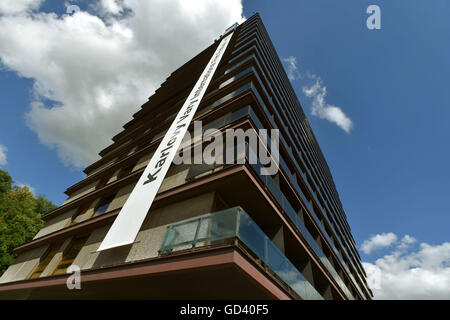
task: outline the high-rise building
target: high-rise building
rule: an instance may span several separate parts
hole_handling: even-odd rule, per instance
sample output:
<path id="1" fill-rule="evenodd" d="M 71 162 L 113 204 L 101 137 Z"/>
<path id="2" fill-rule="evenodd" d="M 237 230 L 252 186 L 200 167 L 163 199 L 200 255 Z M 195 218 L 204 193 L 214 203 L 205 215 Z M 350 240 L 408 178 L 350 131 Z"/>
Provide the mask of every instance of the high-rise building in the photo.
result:
<path id="1" fill-rule="evenodd" d="M 44 216 L 46 224 L 32 240 L 16 248 L 17 259 L 0 278 L 0 298 L 102 298 L 221 299 L 368 299 L 372 297 L 354 240 L 328 166 L 277 54 L 259 16 L 255 14 L 239 26 L 235 26 L 211 45 L 172 74 L 113 139 L 113 143 L 100 152 L 101 159 L 85 168 L 86 178 L 65 190 L 68 197 L 64 204 Z M 223 136 L 227 129 L 255 130 L 262 140 L 260 129 L 279 129 L 279 167 L 275 174 L 266 175 L 261 172 L 262 163 L 248 161 L 252 146 L 245 140 L 243 150 L 236 148 L 235 157 L 246 162 L 201 164 L 172 164 L 133 243 L 99 252 L 99 247 L 186 99 L 224 37 L 233 34 L 193 119 L 203 122 L 202 132 L 195 134 L 193 121 L 189 128 L 192 139 L 182 141 L 183 150 L 204 150 L 209 143 L 201 139 L 203 130 L 216 127 Z M 76 285 L 77 268 L 81 268 L 81 289 L 68 290 L 67 281 Z M 267 141 L 266 148 L 275 157 L 275 146 Z"/>

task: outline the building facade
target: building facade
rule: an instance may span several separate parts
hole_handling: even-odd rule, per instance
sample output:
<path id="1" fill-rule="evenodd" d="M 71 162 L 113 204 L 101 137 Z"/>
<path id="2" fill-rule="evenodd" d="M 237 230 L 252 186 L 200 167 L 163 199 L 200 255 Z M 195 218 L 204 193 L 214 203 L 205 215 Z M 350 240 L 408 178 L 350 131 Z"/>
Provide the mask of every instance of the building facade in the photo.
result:
<path id="1" fill-rule="evenodd" d="M 235 164 L 172 164 L 134 242 L 129 245 L 98 252 L 98 248 L 192 88 L 219 44 L 220 39 L 174 72 L 169 77 L 113 139 L 113 143 L 100 152 L 101 159 L 85 168 L 86 178 L 65 190 L 69 197 L 62 205 L 44 216 L 46 224 L 32 240 L 16 248 L 17 259 L 0 278 L 0 298 L 37 299 L 45 298 L 68 299 L 74 298 L 221 299 L 367 299 L 372 297 L 354 240 L 328 166 L 259 15 L 256 14 L 237 27 L 193 119 L 203 122 L 203 130 L 197 136 L 192 125 L 189 129 L 192 138 L 183 142 L 184 150 L 204 149 L 208 144 L 202 139 L 202 132 L 209 128 L 217 128 L 222 135 L 229 129 L 254 130 L 279 129 L 279 167 L 275 175 L 261 175 L 261 164 L 248 161 L 251 150 L 247 141 Z M 75 265 L 80 268 L 81 290 L 69 289 L 66 285 Z M 271 145 L 266 144 L 267 152 L 274 154 Z"/>

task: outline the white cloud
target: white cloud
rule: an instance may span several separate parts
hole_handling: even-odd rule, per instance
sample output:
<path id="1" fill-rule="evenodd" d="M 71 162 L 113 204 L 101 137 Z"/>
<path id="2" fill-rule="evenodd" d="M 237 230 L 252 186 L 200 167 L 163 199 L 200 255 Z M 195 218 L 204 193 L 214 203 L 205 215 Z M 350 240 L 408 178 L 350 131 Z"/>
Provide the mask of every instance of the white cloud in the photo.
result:
<path id="1" fill-rule="evenodd" d="M 0 165 L 6 165 L 7 163 L 7 148 L 5 146 L 1 145 L 0 146 Z"/>
<path id="2" fill-rule="evenodd" d="M 391 245 L 397 241 L 397 237 L 394 233 L 390 232 L 389 233 L 385 233 L 379 234 L 372 236 L 367 240 L 364 241 L 361 247 L 361 249 L 364 253 L 369 254 L 377 250 L 391 246 Z"/>
<path id="3" fill-rule="evenodd" d="M 406 235 L 400 240 L 400 244 L 397 245 L 397 249 L 400 250 L 405 250 L 409 248 L 410 246 L 416 242 L 416 240 L 414 237 L 407 235 Z"/>
<path id="4" fill-rule="evenodd" d="M 0 14 L 7 14 L 9 15 L 14 14 L 18 14 L 23 12 L 38 9 L 43 0 L 1 0 L 0 3 Z"/>
<path id="5" fill-rule="evenodd" d="M 289 56 L 288 58 L 283 58 L 282 60 L 286 65 L 288 78 L 292 81 L 296 80 L 302 77 L 298 70 L 297 62 L 297 58 L 293 56 Z"/>
<path id="6" fill-rule="evenodd" d="M 71 15 L 59 16 L 55 14 L 23 10 L 18 14 L 6 14 L 0 17 L 0 59 L 4 66 L 22 76 L 34 80 L 33 100 L 26 115 L 28 126 L 36 132 L 41 142 L 55 149 L 65 164 L 83 166 L 98 159 L 97 153 L 109 144 L 113 135 L 117 133 L 169 74 L 209 45 L 228 27 L 237 21 L 242 21 L 242 4 L 240 0 L 210 0 L 194 1 L 174 0 L 124 1 L 98 0 L 88 12 L 79 11 Z M 37 1 L 27 1 L 34 5 Z"/>
<path id="7" fill-rule="evenodd" d="M 368 278 L 368 283 L 374 294 L 374 299 L 450 299 L 450 242 L 445 242 L 438 245 L 430 245 L 426 243 L 421 243 L 416 250 L 411 249 L 410 245 L 415 242 L 415 239 L 405 235 L 398 246 L 394 247 L 390 253 L 375 261 L 375 263 L 363 262 Z"/>
<path id="8" fill-rule="evenodd" d="M 123 7 L 118 3 L 117 4 L 116 0 L 101 0 L 101 5 L 104 9 L 106 13 L 107 12 L 111 14 L 118 14 L 123 11 Z"/>
<path id="9" fill-rule="evenodd" d="M 303 87 L 302 90 L 306 96 L 313 99 L 312 104 L 312 108 L 311 112 L 312 114 L 320 117 L 336 124 L 346 132 L 349 133 L 353 126 L 352 120 L 344 113 L 340 107 L 329 104 L 327 102 L 325 99 L 327 95 L 327 87 L 323 85 L 323 81 L 318 76 L 312 75 L 311 78 L 315 79 L 315 83 L 309 87 Z"/>

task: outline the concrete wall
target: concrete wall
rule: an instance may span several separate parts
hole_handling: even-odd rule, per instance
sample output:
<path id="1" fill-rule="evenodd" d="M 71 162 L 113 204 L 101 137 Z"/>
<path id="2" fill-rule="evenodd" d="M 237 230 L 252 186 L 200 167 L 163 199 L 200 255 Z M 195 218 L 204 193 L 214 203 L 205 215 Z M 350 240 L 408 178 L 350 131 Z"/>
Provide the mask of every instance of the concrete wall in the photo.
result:
<path id="1" fill-rule="evenodd" d="M 100 245 L 110 227 L 109 225 L 95 230 L 91 233 L 85 244 L 78 255 L 74 261 L 74 264 L 78 266 L 83 270 L 92 268 L 98 256 L 98 254 L 96 251 Z"/>
<path id="2" fill-rule="evenodd" d="M 135 242 L 131 245 L 105 251 L 100 253 L 96 251 L 111 226 L 104 226 L 91 232 L 89 237 L 73 263 L 78 266 L 83 270 L 116 265 L 139 260 L 157 257 L 161 245 L 168 225 L 194 217 L 200 216 L 212 212 L 214 208 L 215 192 L 210 192 L 196 197 L 172 204 L 165 207 L 150 211 L 143 224 Z M 14 264 L 10 266 L 0 279 L 0 283 L 27 279 L 39 263 L 41 257 L 46 251 L 49 245 L 45 245 L 40 247 L 21 253 L 16 260 Z M 67 238 L 39 277 L 43 277 L 51 275 L 62 258 L 64 250 L 69 246 L 72 238 Z M 126 186 L 122 192 L 126 194 L 125 190 Z"/>
<path id="3" fill-rule="evenodd" d="M 10 266 L 3 274 L 0 279 L 0 283 L 8 282 L 26 279 L 33 271 L 37 266 L 39 264 L 40 258 L 46 251 L 49 245 L 43 245 L 45 246 L 38 247 L 22 253 L 18 256 L 13 265 Z"/>
<path id="4" fill-rule="evenodd" d="M 125 203 L 134 187 L 134 183 L 120 188 L 115 197 L 108 207 L 106 211 L 111 211 L 119 208 L 123 206 Z"/>
<path id="5" fill-rule="evenodd" d="M 94 212 L 95 208 L 100 200 L 101 199 L 95 199 L 91 204 L 89 208 L 84 214 L 77 216 L 74 222 L 79 223 L 89 219 L 94 215 Z"/>
<path id="6" fill-rule="evenodd" d="M 36 239 L 43 236 L 48 234 L 59 230 L 65 227 L 71 220 L 71 218 L 75 213 L 77 209 L 72 209 L 62 214 L 58 215 L 53 218 L 49 219 L 41 230 L 37 233 L 33 239 Z"/>
<path id="7" fill-rule="evenodd" d="M 109 229 L 109 225 L 93 231 L 74 263 L 84 269 L 100 267 L 144 259 L 157 256 L 167 225 L 178 221 L 208 213 L 213 211 L 214 199 L 214 192 L 203 195 L 151 211 L 144 223 L 133 245 L 97 253 L 97 249 Z M 13 265 L 11 265 L 1 278 L 1 282 L 6 282 L 26 279 L 38 264 L 40 258 L 45 252 L 47 245 L 20 254 Z M 185 183 L 185 179 L 189 169 L 189 165 L 178 165 L 170 168 L 168 173 L 160 188 L 159 192 L 165 191 Z M 74 208 L 49 220 L 34 238 L 38 238 L 62 229 L 70 223 L 71 218 L 78 208 Z M 134 187 L 134 183 L 121 188 L 107 210 L 110 211 L 122 207 Z M 71 242 L 69 238 L 51 261 L 41 276 L 50 275 L 60 260 L 65 246 Z M 75 221 L 82 222 L 92 217 L 95 207 L 100 199 L 95 199 L 85 214 L 78 216 Z M 94 183 L 78 193 L 78 197 L 92 189 L 92 185 L 95 189 Z M 147 160 L 141 159 L 141 165 L 149 161 L 150 156 L 147 156 Z"/>
<path id="8" fill-rule="evenodd" d="M 38 232 L 34 238 L 35 239 L 56 231 L 60 230 L 67 226 L 73 216 L 78 208 L 75 208 L 48 220 L 42 229 Z M 163 182 L 159 191 L 160 192 L 167 190 L 185 183 L 185 179 L 188 171 L 188 167 L 180 165 L 181 166 L 172 166 Z M 134 188 L 134 184 L 120 188 L 115 198 L 111 203 L 107 210 L 108 211 L 114 210 L 123 206 L 132 190 Z M 74 220 L 78 223 L 87 220 L 93 216 L 95 207 L 100 199 L 95 199 L 85 214 L 79 216 Z"/>
<path id="9" fill-rule="evenodd" d="M 151 153 L 146 155 L 140 158 L 137 163 L 133 170 L 134 171 L 136 171 L 142 168 L 146 167 L 154 153 L 154 152 Z"/>
<path id="10" fill-rule="evenodd" d="M 33 239 L 36 239 L 51 233 L 62 229 L 66 227 L 71 221 L 72 217 L 76 212 L 79 208 L 75 208 L 59 215 L 53 218 L 48 220 L 42 229 L 37 233 Z M 95 199 L 92 203 L 87 211 L 83 214 L 76 217 L 75 222 L 79 223 L 88 219 L 93 216 L 95 207 L 100 199 Z"/>
<path id="11" fill-rule="evenodd" d="M 81 188 L 70 195 L 68 199 L 62 204 L 64 204 L 68 203 L 89 193 L 95 190 L 95 187 L 98 182 L 99 181 L 94 181 L 94 182 L 82 188 Z"/>
<path id="12" fill-rule="evenodd" d="M 90 176 L 102 170 L 112 164 L 117 160 L 117 157 L 109 161 L 102 165 L 90 172 L 88 176 Z"/>
<path id="13" fill-rule="evenodd" d="M 108 181 L 107 184 L 111 183 L 117 180 L 118 178 L 119 172 L 120 174 L 121 169 L 119 169 L 115 170 L 115 171 L 111 177 Z"/>
<path id="14" fill-rule="evenodd" d="M 189 199 L 185 200 L 151 212 L 147 217 L 136 239 L 136 243 L 132 247 L 126 261 L 134 261 L 158 256 L 158 250 L 159 250 L 168 225 L 184 220 L 209 213 L 213 211 L 215 192 L 211 192 Z"/>
<path id="15" fill-rule="evenodd" d="M 166 176 L 158 191 L 158 193 L 160 193 L 181 185 L 185 183 L 187 174 L 188 174 L 189 169 L 189 165 L 174 165 L 172 164 L 168 171 Z"/>
<path id="16" fill-rule="evenodd" d="M 65 240 L 57 252 L 49 263 L 43 271 L 40 277 L 43 277 L 51 275 L 55 270 L 57 266 L 62 259 L 64 251 L 65 251 L 70 244 L 72 237 L 70 237 Z"/>
<path id="17" fill-rule="evenodd" d="M 100 253 L 95 252 L 109 229 L 108 225 L 92 232 L 86 243 L 73 263 L 78 265 L 82 270 L 116 265 L 128 262 L 157 257 L 167 226 L 176 222 L 208 213 L 213 210 L 214 198 L 214 192 L 210 192 L 193 198 L 151 211 L 144 222 L 138 235 L 135 242 L 131 245 L 109 250 Z"/>

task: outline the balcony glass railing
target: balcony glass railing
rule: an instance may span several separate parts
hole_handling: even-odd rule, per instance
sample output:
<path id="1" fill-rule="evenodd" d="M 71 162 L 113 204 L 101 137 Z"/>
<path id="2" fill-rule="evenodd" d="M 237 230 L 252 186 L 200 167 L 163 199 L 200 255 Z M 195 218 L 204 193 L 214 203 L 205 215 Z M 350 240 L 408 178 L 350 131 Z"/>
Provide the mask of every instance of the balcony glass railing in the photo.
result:
<path id="1" fill-rule="evenodd" d="M 309 200 L 306 198 L 297 181 L 292 175 L 283 157 L 280 154 L 280 165 L 285 173 L 287 174 L 292 185 L 304 204 L 311 213 L 313 218 L 330 244 L 334 252 L 343 265 L 345 270 L 356 284 L 358 283 L 348 268 L 347 263 L 337 249 L 334 244 L 317 215 Z M 232 113 L 222 117 L 210 123 L 204 127 L 204 131 L 211 128 L 220 128 L 244 117 L 249 116 L 259 129 L 264 128 L 258 117 L 250 106 L 247 106 Z M 197 165 L 191 166 L 187 175 L 187 179 L 191 179 L 207 172 L 216 170 L 218 166 L 213 164 L 209 165 Z M 261 176 L 262 180 L 266 183 L 276 199 L 281 200 L 282 193 L 278 186 L 274 183 L 272 178 L 268 179 L 266 177 L 268 176 Z M 303 180 L 307 181 L 300 168 L 298 168 Z M 338 275 L 333 266 L 331 273 Z M 292 153 L 288 147 L 287 149 L 291 157 L 293 157 Z M 270 138 L 267 142 L 270 149 Z M 285 143 L 284 139 L 281 135 L 282 143 Z M 324 253 L 320 253 L 319 257 L 323 257 Z M 357 284 L 357 290 L 362 294 Z M 331 264 L 327 259 L 329 267 Z M 339 281 L 343 280 L 338 276 Z M 284 201 L 279 201 L 280 205 Z M 313 239 L 311 235 L 308 239 Z M 261 174 L 259 170 L 257 174 Z M 311 187 L 307 184 L 309 188 Z"/>
<path id="2" fill-rule="evenodd" d="M 204 216 L 168 226 L 160 250 L 160 254 L 164 255 L 176 250 L 212 245 L 221 241 L 231 239 L 238 239 L 260 259 L 269 267 L 272 272 L 296 293 L 301 299 L 308 300 L 323 300 L 323 298 L 301 273 L 266 235 L 241 207 L 235 207 Z"/>
<path id="3" fill-rule="evenodd" d="M 313 190 L 317 190 L 317 188 L 313 189 L 310 184 L 305 174 L 301 170 L 296 160 L 294 162 L 297 169 L 302 175 L 303 180 L 313 196 L 316 203 L 319 207 L 319 209 L 330 227 L 331 227 L 336 235 L 338 235 L 325 212 L 317 198 L 317 197 Z M 278 128 L 266 106 L 258 92 L 257 88 L 253 84 L 252 90 L 257 98 L 268 118 L 274 128 Z M 323 224 L 318 217 L 313 207 L 308 200 L 305 204 L 322 230 L 322 231 L 328 238 L 328 235 L 324 228 Z M 348 260 L 352 266 L 354 270 L 358 270 L 353 263 L 350 254 L 344 245 L 339 236 L 336 236 L 341 246 L 346 254 L 349 258 Z M 280 130 L 279 134 L 281 141 L 286 145 L 284 146 L 289 146 L 286 141 L 283 135 Z M 296 185 L 296 189 L 305 201 L 304 193 L 299 191 L 300 188 Z M 256 72 L 255 75 L 260 86 L 262 86 L 261 80 Z M 288 151 L 292 159 L 296 159 L 290 150 Z M 362 294 L 362 292 L 357 284 L 358 291 Z M 300 155 L 300 159 L 304 161 L 304 160 L 300 153 L 297 153 Z M 287 132 L 288 136 L 290 137 L 291 141 L 293 141 L 288 131 Z M 311 176 L 311 174 L 307 168 L 309 176 Z M 340 257 L 342 262 L 345 264 L 344 260 Z M 345 266 L 346 270 L 349 271 L 348 267 Z M 278 119 L 280 117 L 276 111 Z M 298 183 L 294 180 L 294 184 Z M 362 279 L 360 283 L 364 283 Z M 357 272 L 358 277 L 361 278 Z"/>
<path id="4" fill-rule="evenodd" d="M 251 41 L 255 41 L 255 44 L 238 55 L 229 61 L 229 63 L 230 63 L 241 56 L 245 54 L 251 50 L 255 50 L 258 52 L 256 39 Z M 278 117 L 278 118 L 281 122 L 281 124 L 285 130 L 285 132 L 289 137 L 291 141 L 294 141 L 286 125 L 283 121 L 283 118 L 281 118 L 276 108 L 273 108 Z M 239 64 L 243 63 L 243 62 L 255 57 L 254 53 Z M 307 162 L 310 167 L 312 165 L 311 164 L 307 158 L 303 159 L 301 159 L 303 162 Z M 267 82 L 267 80 L 264 74 L 261 75 L 266 79 L 266 82 L 268 84 L 272 91 L 273 91 L 270 85 L 270 82 Z M 281 105 L 276 96 L 274 96 L 275 100 L 276 100 L 278 105 Z M 259 64 L 257 59 L 253 59 L 257 63 L 261 70 L 262 70 Z M 265 92 L 269 99 L 273 98 L 266 92 Z M 254 74 L 258 77 L 258 80 L 261 82 L 260 78 L 259 80 L 258 72 Z M 265 105 L 263 106 L 266 112 L 267 112 L 267 107 L 266 109 Z M 303 152 L 305 152 L 302 147 L 300 144 L 300 146 Z M 316 189 L 310 189 L 313 190 L 318 190 L 318 188 L 314 188 Z M 286 115 L 283 109 L 283 113 L 286 117 Z M 317 199 L 315 198 L 316 202 L 319 203 Z M 263 90 L 265 90 L 264 86 L 262 86 Z M 298 154 L 300 155 L 302 154 L 297 151 Z M 322 185 L 322 190 L 325 190 Z M 284 140 L 283 136 L 282 138 L 281 136 L 282 140 Z M 233 66 L 232 68 L 236 67 L 237 66 Z M 274 127 L 277 128 L 276 124 Z M 297 138 L 299 138 L 297 134 Z M 293 147 L 297 148 L 297 146 Z M 329 210 L 328 205 L 327 208 Z M 323 208 L 320 209 L 324 210 Z M 272 125 L 274 125 L 273 122 Z"/>
<path id="5" fill-rule="evenodd" d="M 271 176 L 265 175 L 260 175 L 260 177 L 263 181 L 280 206 L 287 214 L 302 236 L 310 246 L 334 279 L 339 286 L 349 299 L 354 299 L 354 297 L 329 260 L 323 252 L 314 238 L 309 232 L 295 211 L 290 203 L 284 195 L 275 181 Z M 252 164 L 252 166 L 259 175 L 261 171 L 262 164 Z"/>
<path id="6" fill-rule="evenodd" d="M 333 248 L 333 252 L 338 252 L 325 229 L 322 223 L 318 217 L 316 212 L 311 204 L 309 200 L 307 200 L 296 179 L 293 179 L 291 174 L 290 178 L 292 184 L 301 198 L 303 202 L 308 209 L 312 214 L 313 217 L 317 224 L 321 229 L 323 234 L 326 236 L 328 241 Z M 294 161 L 298 171 L 302 176 L 302 178 L 306 185 L 312 193 L 312 189 L 305 175 L 304 175 L 296 161 Z M 339 253 L 338 257 L 343 264 L 345 269 L 349 274 L 352 279 L 355 280 L 346 263 Z M 288 168 L 286 163 L 280 154 L 280 162 L 284 168 L 285 172 L 290 172 Z M 289 146 L 288 145 L 280 131 L 280 138 L 282 142 L 285 146 Z M 268 118 L 274 127 L 277 128 L 276 124 L 274 123 L 272 118 L 268 114 Z M 267 109 L 264 103 L 259 99 L 262 105 L 265 112 L 268 113 Z M 251 115 L 252 119 L 257 119 L 256 113 L 255 115 L 252 109 Z M 288 152 L 293 159 L 295 159 L 293 155 L 291 150 L 287 148 Z M 324 216 L 330 226 L 333 228 L 333 226 L 325 215 Z M 359 287 L 356 281 L 353 283 L 357 284 L 357 289 L 362 295 L 362 292 Z M 345 248 L 339 238 L 337 238 L 340 243 L 341 247 L 345 250 Z M 355 270 L 357 270 L 353 264 L 351 260 L 349 260 Z M 318 203 L 317 198 L 315 198 L 317 204 Z M 260 123 L 259 119 L 257 123 Z M 256 96 L 259 97 L 258 93 Z M 270 139 L 268 142 L 270 143 Z"/>
<path id="7" fill-rule="evenodd" d="M 254 68 L 253 67 L 249 67 L 244 70 L 234 75 L 228 79 L 219 84 L 218 89 L 220 89 L 231 83 L 236 81 L 240 78 L 249 73 L 254 72 Z"/>
<path id="8" fill-rule="evenodd" d="M 235 97 L 249 90 L 253 92 L 261 106 L 273 128 L 278 128 L 271 114 L 259 93 L 257 88 L 253 82 L 246 82 L 239 88 L 216 101 L 212 105 L 213 108 L 218 106 Z M 247 106 L 231 114 L 218 119 L 207 125 L 204 129 L 215 128 L 220 128 L 245 116 L 249 115 L 256 124 L 259 129 L 264 128 L 251 107 Z M 314 219 L 322 231 L 333 248 L 334 253 L 338 252 L 324 227 L 315 210 L 300 188 L 296 179 L 290 179 L 293 185 L 305 205 L 311 213 Z M 191 166 L 188 175 L 188 180 L 207 171 L 215 170 L 218 167 L 215 165 Z M 302 171 L 297 161 L 293 162 L 302 179 L 312 195 L 314 200 L 319 204 L 319 202 L 313 191 L 314 190 L 309 183 L 307 177 Z M 319 209 L 323 214 L 324 218 L 335 234 L 337 234 L 327 215 L 323 207 L 319 205 Z M 345 270 L 349 273 L 353 281 L 355 279 L 342 256 L 339 253 L 338 258 L 344 265 Z M 345 254 L 350 257 L 349 253 L 338 236 L 336 237 Z M 260 87 L 264 88 L 257 72 L 251 68 Z M 289 146 L 280 130 L 279 134 L 282 144 Z M 285 162 L 280 154 L 280 160 L 284 165 L 285 172 L 290 172 Z M 350 258 L 347 259 L 354 270 L 358 270 L 355 266 Z M 287 148 L 290 157 L 295 160 L 294 156 L 291 149 Z M 356 272 L 357 277 L 360 279 L 360 283 L 364 283 L 360 275 Z M 301 161 L 305 161 L 300 153 L 298 153 Z M 357 290 L 362 294 L 358 283 Z M 246 70 L 242 73 L 247 74 Z M 277 117 L 280 117 L 277 112 Z"/>
<path id="9" fill-rule="evenodd" d="M 259 49 L 257 49 L 258 43 L 256 40 L 259 37 L 257 37 L 248 42 L 249 43 L 255 42 L 252 46 L 243 51 L 231 60 L 230 61 L 231 64 L 235 60 L 244 55 L 248 52 L 253 49 L 254 49 L 257 53 Z M 351 259 L 355 259 L 352 252 L 348 252 L 344 246 L 343 249 L 347 256 L 351 257 L 349 262 L 355 270 L 357 270 L 362 273 L 365 273 L 360 266 L 355 261 L 357 268 Z M 254 59 L 256 54 L 252 54 L 252 55 L 246 58 L 238 64 L 239 65 L 251 59 L 255 61 L 262 71 L 261 67 L 259 64 L 257 59 Z M 289 131 L 277 112 L 275 107 L 275 111 L 282 122 L 281 123 L 284 128 L 286 133 L 292 141 L 293 141 Z M 318 197 L 314 197 L 322 212 L 328 212 L 320 204 L 317 198 Z M 234 55 L 240 48 L 241 40 L 239 40 L 235 47 L 236 48 L 233 52 Z M 326 196 L 320 195 L 325 199 L 331 203 L 331 201 L 326 194 Z M 364 282 L 358 272 L 357 275 L 358 277 L 364 285 Z M 330 212 L 330 210 L 328 206 L 325 201 L 325 208 Z M 278 105 L 281 105 L 275 95 L 274 97 Z M 319 180 L 321 189 L 325 191 L 325 189 Z M 303 162 L 307 161 L 310 166 L 309 160 L 307 159 L 301 159 Z M 312 189 L 308 182 L 305 180 L 308 184 L 308 187 L 312 190 L 318 190 L 316 189 Z M 269 88 L 273 91 L 271 87 L 270 82 L 267 82 Z M 228 72 L 237 66 L 238 65 L 233 65 Z M 266 93 L 269 99 L 272 99 L 272 97 Z M 286 118 L 286 115 L 283 108 L 282 110 Z M 267 81 L 265 77 L 264 72 L 262 75 L 265 79 Z M 301 140 L 297 134 L 295 133 L 298 139 Z M 300 147 L 304 153 L 303 148 L 300 144 Z M 249 37 L 254 36 L 252 33 Z M 239 38 L 243 38 L 241 34 Z M 297 151 L 298 154 L 301 155 L 302 154 Z M 338 239 L 341 244 L 342 244 L 340 239 Z M 282 140 L 285 139 L 281 136 Z M 266 107 L 264 111 L 267 111 Z M 359 292 L 361 290 L 358 288 Z M 331 218 L 332 220 L 335 218 Z M 347 267 L 346 265 L 346 269 L 348 269 Z M 246 39 L 242 40 L 243 41 Z"/>

